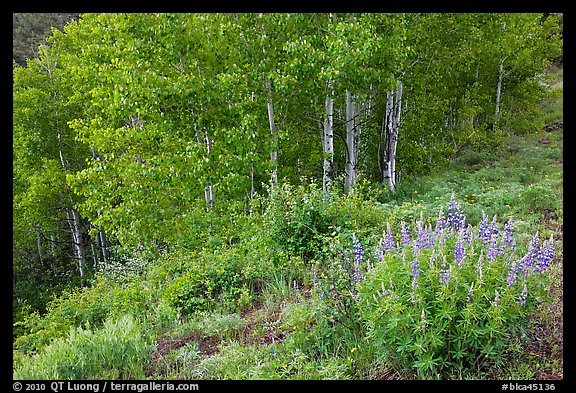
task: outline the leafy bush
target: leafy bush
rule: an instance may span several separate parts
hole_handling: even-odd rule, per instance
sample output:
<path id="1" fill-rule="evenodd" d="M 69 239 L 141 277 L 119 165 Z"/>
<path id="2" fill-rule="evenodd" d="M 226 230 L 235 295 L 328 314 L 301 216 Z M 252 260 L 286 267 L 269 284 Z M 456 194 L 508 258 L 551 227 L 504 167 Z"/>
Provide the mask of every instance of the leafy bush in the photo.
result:
<path id="1" fill-rule="evenodd" d="M 329 232 L 332 222 L 329 210 L 331 200 L 325 197 L 316 183 L 311 183 L 307 190 L 303 185 L 293 188 L 286 183 L 272 195 L 269 207 L 266 213 L 269 218 L 272 233 L 272 237 L 280 248 L 296 255 L 302 255 L 305 260 L 312 259 L 315 251 L 320 247 L 318 237 Z"/>
<path id="2" fill-rule="evenodd" d="M 542 212 L 546 210 L 556 210 L 558 202 L 558 199 L 552 189 L 541 184 L 534 184 L 527 186 L 521 195 L 522 202 L 528 212 Z"/>
<path id="3" fill-rule="evenodd" d="M 97 280 L 93 287 L 85 287 L 69 293 L 64 293 L 59 297 L 50 302 L 46 313 L 42 316 L 38 313 L 32 313 L 17 325 L 24 333 L 14 341 L 14 348 L 27 353 L 34 352 L 43 346 L 49 344 L 52 340 L 65 336 L 71 328 L 76 327 L 88 326 L 99 327 L 111 315 L 119 316 L 128 313 L 138 314 L 144 312 L 147 308 L 147 304 L 153 295 L 151 291 L 142 288 L 138 281 L 123 285 L 116 285 L 104 280 Z"/>
<path id="4" fill-rule="evenodd" d="M 141 275 L 146 272 L 147 267 L 153 263 L 155 259 L 150 253 L 148 253 L 143 250 L 137 250 L 128 254 L 122 255 L 119 251 L 113 252 L 107 263 L 102 263 L 97 266 L 96 273 L 99 276 L 111 282 L 120 283 L 128 281 L 134 276 Z"/>
<path id="5" fill-rule="evenodd" d="M 191 256 L 189 260 L 183 262 L 183 267 L 177 269 L 183 272 L 177 273 L 170 283 L 163 289 L 161 297 L 167 301 L 170 305 L 186 313 L 191 313 L 209 310 L 218 303 L 223 307 L 229 309 L 242 308 L 248 305 L 251 300 L 250 283 L 243 273 L 244 260 L 236 248 L 208 255 L 201 253 Z M 178 258 L 186 258 L 185 256 L 181 256 Z"/>
<path id="6" fill-rule="evenodd" d="M 128 314 L 118 319 L 107 319 L 102 329 L 94 330 L 79 328 L 71 328 L 67 337 L 58 339 L 33 356 L 18 355 L 15 359 L 13 370 L 13 379 L 50 380 L 73 379 L 142 379 L 144 375 L 144 368 L 152 348 L 151 344 L 147 339 L 140 323 Z"/>

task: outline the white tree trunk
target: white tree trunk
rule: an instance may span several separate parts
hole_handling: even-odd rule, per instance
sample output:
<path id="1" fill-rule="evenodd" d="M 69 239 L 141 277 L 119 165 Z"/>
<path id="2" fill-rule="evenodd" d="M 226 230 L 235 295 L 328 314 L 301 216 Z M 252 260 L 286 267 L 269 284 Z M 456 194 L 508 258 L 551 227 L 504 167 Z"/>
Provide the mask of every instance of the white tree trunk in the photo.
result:
<path id="1" fill-rule="evenodd" d="M 353 99 L 351 94 L 347 89 L 346 94 L 346 169 L 346 173 L 344 185 L 344 190 L 347 195 L 351 192 L 355 182 L 356 174 L 355 168 L 356 164 L 356 154 L 355 131 L 356 130 L 355 123 L 355 118 L 356 114 Z"/>
<path id="2" fill-rule="evenodd" d="M 496 94 L 496 102 L 495 115 L 493 127 L 493 131 L 497 129 L 498 125 L 500 108 L 501 90 L 502 88 L 503 70 L 503 66 L 505 59 L 506 58 L 502 58 L 500 62 L 499 71 L 499 75 Z"/>
<path id="3" fill-rule="evenodd" d="M 328 195 L 329 185 L 333 177 L 333 93 L 332 82 L 328 81 L 328 88 L 329 90 L 326 96 L 325 102 L 326 118 L 324 122 L 323 139 L 324 166 L 323 181 L 323 192 L 325 197 Z"/>
<path id="4" fill-rule="evenodd" d="M 206 132 L 203 139 L 198 131 L 196 123 L 194 124 L 194 127 L 198 143 L 200 144 L 204 143 L 206 148 L 207 156 L 211 153 L 212 145 L 213 141 Z M 212 209 L 215 201 L 213 190 L 213 185 L 210 181 L 210 184 L 205 187 L 204 191 L 205 195 L 205 199 L 208 211 Z"/>
<path id="5" fill-rule="evenodd" d="M 267 104 L 268 114 L 269 126 L 271 137 L 271 149 L 270 153 L 271 175 L 271 186 L 273 191 L 276 187 L 277 183 L 277 152 L 276 131 L 274 118 L 273 101 L 271 85 L 270 79 L 268 77 L 265 82 L 265 86 L 268 100 Z"/>
<path id="6" fill-rule="evenodd" d="M 69 224 L 71 229 L 73 242 L 73 247 L 76 259 L 78 264 L 80 276 L 84 278 L 84 251 L 82 242 L 81 231 L 81 224 L 79 214 L 72 208 L 67 208 L 66 211 L 68 219 Z"/>
<path id="7" fill-rule="evenodd" d="M 396 172 L 395 168 L 396 158 L 396 153 L 398 137 L 399 129 L 401 122 L 402 95 L 403 91 L 403 86 L 401 81 L 399 81 L 397 90 L 396 99 L 396 112 L 394 120 L 394 124 L 391 135 L 391 149 L 389 159 L 389 184 L 391 192 L 395 192 L 396 180 Z"/>
<path id="8" fill-rule="evenodd" d="M 103 227 L 100 227 L 100 229 L 97 235 L 98 242 L 102 253 L 102 260 L 106 265 L 108 262 L 108 256 L 109 258 L 108 249 L 108 244 L 106 235 Z"/>
<path id="9" fill-rule="evenodd" d="M 36 229 L 37 243 L 38 252 L 40 264 L 43 266 L 45 263 L 43 256 L 42 245 L 42 241 L 40 231 L 39 229 Z"/>
<path id="10" fill-rule="evenodd" d="M 56 273 L 56 260 L 55 243 L 56 241 L 53 234 L 52 233 L 50 237 L 51 245 L 51 263 L 50 261 L 51 268 L 54 274 Z"/>
<path id="11" fill-rule="evenodd" d="M 385 128 L 384 168 L 383 175 L 384 180 L 388 180 L 390 191 L 395 192 L 396 180 L 396 172 L 395 167 L 397 143 L 399 128 L 401 123 L 402 101 L 403 86 L 400 80 L 395 95 L 393 90 L 387 93 L 387 101 L 384 124 Z"/>

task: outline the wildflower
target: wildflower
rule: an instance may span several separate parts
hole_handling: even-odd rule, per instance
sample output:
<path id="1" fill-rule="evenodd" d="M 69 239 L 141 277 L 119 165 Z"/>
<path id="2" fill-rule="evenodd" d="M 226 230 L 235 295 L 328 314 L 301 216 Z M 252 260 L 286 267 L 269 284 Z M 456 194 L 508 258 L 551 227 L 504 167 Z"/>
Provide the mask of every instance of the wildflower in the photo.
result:
<path id="1" fill-rule="evenodd" d="M 403 220 L 401 223 L 401 240 L 404 245 L 410 244 L 411 241 L 410 236 L 410 232 L 406 226 L 405 222 Z"/>
<path id="2" fill-rule="evenodd" d="M 360 281 L 364 280 L 364 278 L 362 275 L 357 263 L 354 264 L 354 269 L 353 280 L 356 284 L 357 283 Z"/>
<path id="3" fill-rule="evenodd" d="M 513 233 L 513 227 L 512 218 L 510 218 L 504 227 L 502 239 L 502 249 L 505 250 L 514 251 L 515 247 L 515 243 Z"/>
<path id="4" fill-rule="evenodd" d="M 446 227 L 446 220 L 443 211 L 441 206 L 438 218 L 436 222 L 436 225 L 434 233 L 437 240 L 441 247 L 442 246 L 443 246 L 445 242 L 445 235 L 444 231 Z"/>
<path id="5" fill-rule="evenodd" d="M 455 261 L 458 265 L 458 269 L 460 270 L 464 262 L 465 256 L 465 250 L 463 244 L 463 232 L 461 229 L 459 232 L 458 239 L 455 245 L 454 256 Z"/>
<path id="6" fill-rule="evenodd" d="M 362 262 L 364 255 L 362 244 L 355 238 L 354 237 L 353 252 L 354 256 L 355 254 L 356 260 L 359 264 L 360 263 Z"/>
<path id="7" fill-rule="evenodd" d="M 448 285 L 450 281 L 450 270 L 446 269 L 447 270 L 441 270 L 440 273 L 440 284 L 444 285 Z"/>
<path id="8" fill-rule="evenodd" d="M 440 281 L 439 279 L 440 284 L 448 284 L 450 276 L 449 275 L 449 270 L 446 269 L 446 257 L 444 254 L 443 259 L 443 260 L 439 274 L 440 276 Z"/>
<path id="9" fill-rule="evenodd" d="M 490 233 L 487 221 L 488 221 L 488 219 L 484 211 L 482 211 L 482 219 L 479 225 L 478 233 L 478 237 L 482 239 L 483 243 L 483 244 L 487 244 L 490 239 Z"/>
<path id="10" fill-rule="evenodd" d="M 445 228 L 446 224 L 446 220 L 444 215 L 442 206 L 441 205 L 438 217 L 436 222 L 435 233 L 438 236 L 440 233 Z"/>
<path id="11" fill-rule="evenodd" d="M 523 289 L 520 296 L 519 303 L 521 306 L 525 306 L 526 302 L 527 293 L 527 289 L 526 282 L 524 282 L 523 287 Z"/>
<path id="12" fill-rule="evenodd" d="M 384 250 L 390 250 L 394 248 L 394 238 L 391 227 L 389 222 L 387 222 L 387 229 L 383 237 L 384 243 Z"/>
<path id="13" fill-rule="evenodd" d="M 528 276 L 533 268 L 536 261 L 539 245 L 539 232 L 537 231 L 533 237 L 529 245 L 529 249 L 527 253 L 523 258 L 523 268 Z"/>
<path id="14" fill-rule="evenodd" d="M 470 302 L 474 294 L 474 282 L 472 282 L 469 290 L 467 296 L 467 303 L 471 303 Z"/>
<path id="15" fill-rule="evenodd" d="M 521 269 L 521 265 L 522 259 L 515 261 L 512 265 L 509 270 L 509 274 L 507 278 L 507 283 L 509 287 L 515 284 L 516 282 L 517 276 L 519 272 Z"/>
<path id="16" fill-rule="evenodd" d="M 414 249 L 413 260 L 410 266 L 411 271 L 410 275 L 413 279 L 412 284 L 412 288 L 414 292 L 417 287 L 418 287 L 418 277 L 420 274 L 420 266 L 418 262 L 417 251 L 416 252 L 417 247 L 415 245 Z"/>
<path id="17" fill-rule="evenodd" d="M 489 232 L 488 245 L 487 261 L 489 262 L 495 260 L 496 256 L 502 254 L 501 250 L 498 249 L 497 244 L 498 237 L 499 231 L 496 222 L 497 215 L 494 215 L 491 226 L 488 229 Z"/>
<path id="18" fill-rule="evenodd" d="M 357 349 L 358 348 L 354 347 L 351 349 L 351 353 L 354 353 Z"/>
<path id="19" fill-rule="evenodd" d="M 421 324 L 423 327 L 426 326 L 427 322 L 425 318 L 425 311 L 426 310 L 422 309 L 421 314 Z"/>
<path id="20" fill-rule="evenodd" d="M 447 215 L 447 225 L 450 229 L 457 230 L 460 228 L 461 224 L 465 218 L 465 217 L 461 211 L 461 207 L 459 203 L 455 199 L 454 192 L 449 203 L 448 202 Z"/>
<path id="21" fill-rule="evenodd" d="M 495 293 L 495 297 L 493 302 L 492 303 L 494 307 L 498 307 L 500 299 L 498 291 L 496 289 Z"/>
<path id="22" fill-rule="evenodd" d="M 384 249 L 383 248 L 381 244 L 380 244 L 376 247 L 375 252 L 375 257 L 377 261 L 382 262 L 383 260 Z"/>
<path id="23" fill-rule="evenodd" d="M 548 241 L 545 241 L 542 245 L 538 250 L 536 257 L 537 258 L 536 269 L 535 267 L 536 272 L 541 273 L 548 268 L 550 264 L 550 261 L 554 256 L 553 238 L 552 234 Z"/>
<path id="24" fill-rule="evenodd" d="M 411 272 L 410 276 L 412 277 L 416 277 L 420 275 L 420 268 L 419 261 L 417 256 L 416 247 L 414 247 L 415 249 L 413 253 L 413 260 L 410 266 L 411 270 Z"/>
<path id="25" fill-rule="evenodd" d="M 426 233 L 424 227 L 424 223 L 423 214 L 421 211 L 420 219 L 416 221 L 416 228 L 417 226 L 416 235 L 416 243 L 415 243 L 418 250 L 419 251 L 427 246 L 427 238 Z"/>
<path id="26" fill-rule="evenodd" d="M 475 271 L 478 275 L 481 282 L 482 280 L 482 269 L 483 253 L 483 249 L 480 253 L 480 255 L 477 263 L 477 267 Z"/>

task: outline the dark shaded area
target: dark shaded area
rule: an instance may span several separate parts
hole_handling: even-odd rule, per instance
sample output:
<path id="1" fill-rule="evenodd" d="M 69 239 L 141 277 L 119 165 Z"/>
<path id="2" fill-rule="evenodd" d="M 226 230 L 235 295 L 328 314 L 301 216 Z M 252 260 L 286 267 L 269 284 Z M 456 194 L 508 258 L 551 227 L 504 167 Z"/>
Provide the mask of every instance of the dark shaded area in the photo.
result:
<path id="1" fill-rule="evenodd" d="M 62 30 L 64 26 L 72 20 L 76 20 L 80 17 L 81 13 L 13 13 L 13 58 L 20 66 L 26 66 L 26 59 L 32 59 L 36 57 L 39 45 L 45 43 L 46 38 L 52 34 L 51 31 L 52 27 Z"/>

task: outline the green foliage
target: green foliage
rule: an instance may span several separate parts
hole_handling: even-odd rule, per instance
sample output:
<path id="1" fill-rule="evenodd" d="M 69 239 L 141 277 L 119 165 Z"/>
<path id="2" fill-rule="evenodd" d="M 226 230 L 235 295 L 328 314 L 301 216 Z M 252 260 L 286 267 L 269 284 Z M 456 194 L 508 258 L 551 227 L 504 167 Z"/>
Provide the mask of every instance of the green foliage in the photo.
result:
<path id="1" fill-rule="evenodd" d="M 188 265 L 184 274 L 176 276 L 163 292 L 162 296 L 171 305 L 178 308 L 185 313 L 192 313 L 211 309 L 217 299 L 225 307 L 234 309 L 246 307 L 251 299 L 250 284 L 242 270 L 241 260 L 237 259 L 236 250 L 230 252 L 207 255 L 198 255 L 198 261 L 193 261 Z"/>
<path id="2" fill-rule="evenodd" d="M 140 322 L 129 315 L 120 318 L 106 320 L 101 329 L 93 330 L 89 328 L 71 328 L 66 337 L 58 339 L 49 345 L 45 346 L 39 353 L 31 356 L 16 356 L 13 368 L 13 378 L 20 380 L 47 380 L 94 379 L 144 379 L 144 368 L 151 351 L 151 343 L 144 333 L 144 329 Z"/>
<path id="3" fill-rule="evenodd" d="M 558 208 L 558 199 L 554 191 L 545 185 L 541 184 L 531 184 L 522 193 L 520 197 L 524 208 L 529 212 L 536 212 L 553 211 Z"/>
<path id="4" fill-rule="evenodd" d="M 36 312 L 31 314 L 15 324 L 23 334 L 15 338 L 14 348 L 27 353 L 34 352 L 53 341 L 66 335 L 69 329 L 87 326 L 100 327 L 109 316 L 116 316 L 130 313 L 137 315 L 144 312 L 150 299 L 153 295 L 148 288 L 142 288 L 141 283 L 133 282 L 122 285 L 118 285 L 100 279 L 93 287 L 86 287 L 69 293 L 65 292 L 60 296 L 49 303 L 47 309 L 46 314 L 42 316 Z"/>
<path id="5" fill-rule="evenodd" d="M 286 184 L 273 195 L 267 214 L 272 224 L 272 238 L 283 248 L 288 252 L 303 256 L 305 260 L 312 258 L 314 250 L 319 250 L 319 237 L 329 232 L 332 221 L 328 209 L 331 202 L 323 197 L 322 190 L 313 182 L 307 190 L 305 186 L 299 186 L 294 189 Z"/>

